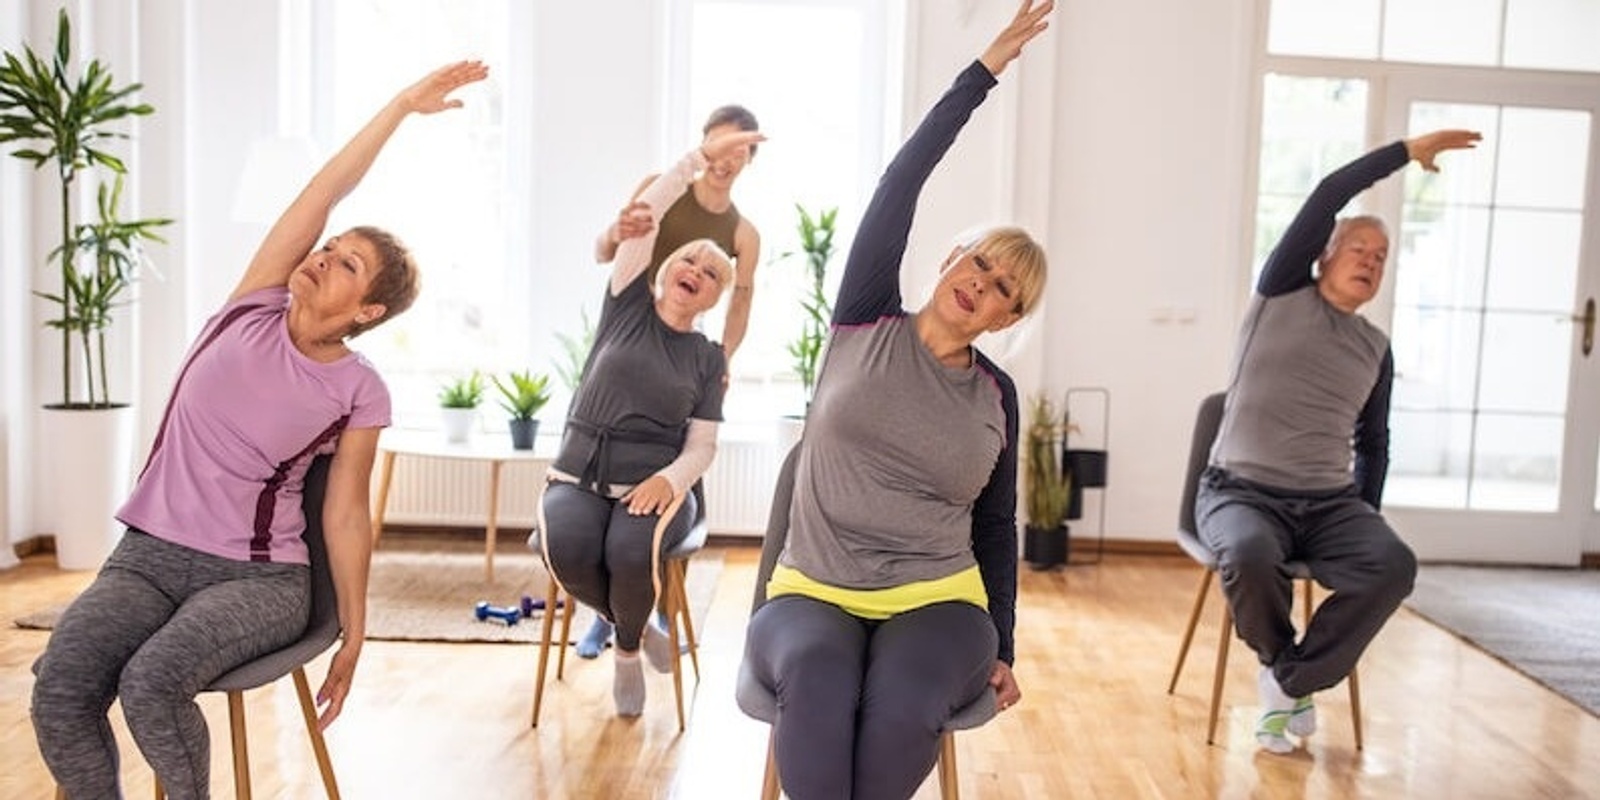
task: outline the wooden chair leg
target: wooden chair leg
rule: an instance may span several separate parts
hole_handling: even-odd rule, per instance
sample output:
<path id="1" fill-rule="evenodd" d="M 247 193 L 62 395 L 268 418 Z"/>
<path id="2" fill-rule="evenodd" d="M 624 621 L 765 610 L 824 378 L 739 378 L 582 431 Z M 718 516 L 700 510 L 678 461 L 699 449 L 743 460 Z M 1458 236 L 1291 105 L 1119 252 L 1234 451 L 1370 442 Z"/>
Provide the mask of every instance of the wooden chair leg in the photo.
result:
<path id="1" fill-rule="evenodd" d="M 340 796 L 325 739 L 319 727 L 316 708 L 303 667 L 297 667 L 292 674 L 303 717 L 328 800 L 339 800 Z"/>
<path id="2" fill-rule="evenodd" d="M 1309 629 L 1313 614 L 1313 587 L 1314 581 L 1307 579 L 1302 581 L 1303 585 L 1303 618 L 1302 637 L 1305 631 Z"/>
<path id="3" fill-rule="evenodd" d="M 942 800 L 959 800 L 959 787 L 955 744 L 953 732 L 947 731 L 941 735 L 940 750 L 937 768 Z"/>
<path id="4" fill-rule="evenodd" d="M 666 568 L 668 585 L 665 589 L 667 612 L 667 631 L 670 645 L 671 661 L 671 671 L 675 695 L 676 709 L 680 733 L 687 729 L 683 697 L 682 662 L 680 647 L 678 619 L 682 612 L 678 602 L 678 592 L 676 588 L 678 571 L 674 564 L 669 563 Z"/>
<path id="5" fill-rule="evenodd" d="M 542 621 L 532 718 L 530 727 L 537 728 L 542 704 L 542 697 L 544 689 L 555 616 L 554 610 L 558 592 L 557 582 L 551 577 L 546 597 L 546 612 Z"/>
<path id="6" fill-rule="evenodd" d="M 553 589 L 546 601 L 546 617 L 558 612 L 550 610 L 556 608 L 556 604 L 561 604 L 562 624 L 560 637 L 556 644 L 558 651 L 557 680 L 564 680 L 564 669 L 567 646 L 571 639 L 572 620 L 576 604 L 575 600 L 569 594 L 563 599 L 561 592 L 558 587 Z"/>
<path id="7" fill-rule="evenodd" d="M 1364 745 L 1358 674 L 1358 670 L 1353 668 L 1347 678 L 1356 751 L 1363 750 Z"/>
<path id="8" fill-rule="evenodd" d="M 700 672 L 698 663 L 697 640 L 693 625 L 692 612 L 687 595 L 687 578 L 688 560 L 677 561 L 675 570 L 677 574 L 674 583 L 677 605 L 685 634 L 687 647 L 697 685 L 700 680 Z"/>
<path id="9" fill-rule="evenodd" d="M 161 783 L 159 777 L 153 776 L 153 787 L 155 800 L 166 800 L 166 793 L 164 787 Z M 65 800 L 65 793 L 58 788 L 58 800 Z"/>
<path id="10" fill-rule="evenodd" d="M 1214 571 L 1210 569 L 1205 569 L 1202 574 L 1187 625 L 1185 630 L 1167 691 L 1169 695 L 1174 693 L 1202 611 L 1205 603 Z"/>
<path id="11" fill-rule="evenodd" d="M 1207 745 L 1213 744 L 1218 721 L 1226 671 L 1228 652 L 1234 631 L 1231 610 L 1227 603 L 1222 603 L 1222 621 L 1216 666 L 1214 674 L 1208 725 Z"/>
<path id="12" fill-rule="evenodd" d="M 243 693 L 239 691 L 228 691 L 227 695 L 229 711 L 233 756 L 235 789 L 238 800 L 250 800 L 251 796 L 247 740 L 244 713 Z"/>
<path id="13" fill-rule="evenodd" d="M 778 800 L 780 793 L 780 785 L 776 761 L 776 734 L 774 728 L 769 735 L 766 764 L 761 792 L 761 800 Z"/>

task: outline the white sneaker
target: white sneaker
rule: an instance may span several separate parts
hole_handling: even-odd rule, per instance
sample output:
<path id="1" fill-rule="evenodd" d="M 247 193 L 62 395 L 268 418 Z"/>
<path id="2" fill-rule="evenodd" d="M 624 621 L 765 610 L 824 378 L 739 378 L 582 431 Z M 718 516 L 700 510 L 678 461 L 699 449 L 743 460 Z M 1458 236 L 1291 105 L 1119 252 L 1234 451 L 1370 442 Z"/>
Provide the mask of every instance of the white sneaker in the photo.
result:
<path id="1" fill-rule="evenodd" d="M 1258 676 L 1258 688 L 1262 710 L 1255 733 L 1258 744 L 1270 752 L 1281 755 L 1293 752 L 1295 746 L 1285 735 L 1295 707 L 1295 700 L 1284 693 L 1268 667 L 1263 667 Z"/>
<path id="2" fill-rule="evenodd" d="M 1286 726 L 1287 732 L 1296 736 L 1304 738 L 1313 735 L 1317 729 L 1317 719 L 1316 708 L 1313 703 L 1312 694 L 1296 699 Z"/>

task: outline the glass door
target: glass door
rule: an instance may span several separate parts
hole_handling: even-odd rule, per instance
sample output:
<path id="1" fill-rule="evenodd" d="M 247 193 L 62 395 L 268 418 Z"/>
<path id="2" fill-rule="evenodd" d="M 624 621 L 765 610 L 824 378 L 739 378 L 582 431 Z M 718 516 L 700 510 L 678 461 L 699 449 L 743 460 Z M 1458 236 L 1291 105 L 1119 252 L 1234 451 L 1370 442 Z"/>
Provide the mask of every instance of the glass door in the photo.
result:
<path id="1" fill-rule="evenodd" d="M 1600 356 L 1593 354 L 1597 276 L 1600 271 L 1596 150 L 1600 103 L 1591 92 L 1510 81 L 1449 82 L 1408 79 L 1390 83 L 1385 115 L 1390 140 L 1444 127 L 1472 128 L 1485 135 L 1477 150 L 1444 154 L 1437 175 L 1410 166 L 1385 199 L 1387 217 L 1398 222 L 1391 245 L 1389 293 L 1371 315 L 1376 321 L 1388 310 L 1396 367 L 1391 419 L 1391 462 L 1383 510 L 1423 558 L 1577 565 L 1587 531 L 1597 526 L 1600 476 Z"/>

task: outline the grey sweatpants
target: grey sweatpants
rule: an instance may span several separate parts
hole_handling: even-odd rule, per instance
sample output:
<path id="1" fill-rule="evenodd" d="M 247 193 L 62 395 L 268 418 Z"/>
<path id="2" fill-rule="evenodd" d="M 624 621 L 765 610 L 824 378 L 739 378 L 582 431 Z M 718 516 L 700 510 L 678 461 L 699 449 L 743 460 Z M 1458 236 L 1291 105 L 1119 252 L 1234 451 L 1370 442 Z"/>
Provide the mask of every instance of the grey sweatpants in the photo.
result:
<path id="1" fill-rule="evenodd" d="M 292 642 L 305 630 L 310 608 L 309 568 L 303 565 L 236 561 L 207 554 L 128 530 L 94 581 L 64 612 L 37 664 L 31 714 L 39 746 L 52 775 L 70 800 L 120 798 L 118 749 L 106 714 L 114 698 L 120 697 L 126 722 L 138 747 L 172 800 L 209 797 L 209 739 L 205 719 L 194 699 L 207 684 L 239 664 Z"/>
<path id="2" fill-rule="evenodd" d="M 617 646 L 624 651 L 638 651 L 646 623 L 656 605 L 660 555 L 683 541 L 699 511 L 694 493 L 687 494 L 674 519 L 666 526 L 660 541 L 654 539 L 659 514 L 632 515 L 622 501 L 604 497 L 573 484 L 557 481 L 547 485 L 542 504 L 544 547 L 547 560 L 563 588 L 577 600 L 590 607 L 615 625 Z"/>
<path id="3" fill-rule="evenodd" d="M 799 595 L 783 595 L 764 603 L 750 620 L 744 656 L 757 680 L 777 695 L 779 714 L 774 729 L 779 776 L 784 792 L 795 800 L 904 800 L 914 795 L 937 761 L 943 727 L 953 714 L 986 691 L 996 659 L 998 637 L 991 617 L 981 608 L 965 602 L 940 602 L 877 621 L 858 618 L 831 604 Z"/>
<path id="4" fill-rule="evenodd" d="M 1282 690 L 1294 698 L 1332 687 L 1349 674 L 1370 642 L 1412 589 L 1417 567 L 1414 554 L 1377 511 L 1361 499 L 1356 486 L 1319 494 L 1287 493 L 1244 480 L 1212 466 L 1203 473 L 1196 501 L 1198 535 L 1217 556 L 1222 587 L 1231 608 L 1240 637 L 1255 651 L 1261 663 L 1271 668 Z M 1306 631 L 1297 643 L 1291 618 L 1293 586 L 1282 564 L 1292 560 L 1302 561 L 1332 594 L 1319 605 Z"/>

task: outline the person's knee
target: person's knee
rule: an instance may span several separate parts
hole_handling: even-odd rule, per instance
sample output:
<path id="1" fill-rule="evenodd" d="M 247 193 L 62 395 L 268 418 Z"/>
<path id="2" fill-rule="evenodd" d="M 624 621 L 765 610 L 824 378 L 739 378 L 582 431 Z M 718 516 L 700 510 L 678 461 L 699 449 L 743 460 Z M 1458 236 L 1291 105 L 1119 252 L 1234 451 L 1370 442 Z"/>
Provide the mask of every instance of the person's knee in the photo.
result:
<path id="1" fill-rule="evenodd" d="M 1376 562 L 1379 566 L 1378 585 L 1398 597 L 1403 598 L 1411 593 L 1418 570 L 1418 563 L 1414 551 L 1396 536 L 1379 550 Z"/>
<path id="2" fill-rule="evenodd" d="M 1216 552 L 1218 570 L 1226 580 L 1241 580 L 1252 582 L 1278 579 L 1285 561 L 1285 557 L 1275 537 L 1257 532 L 1252 534 L 1229 537 L 1225 546 L 1218 548 Z"/>

